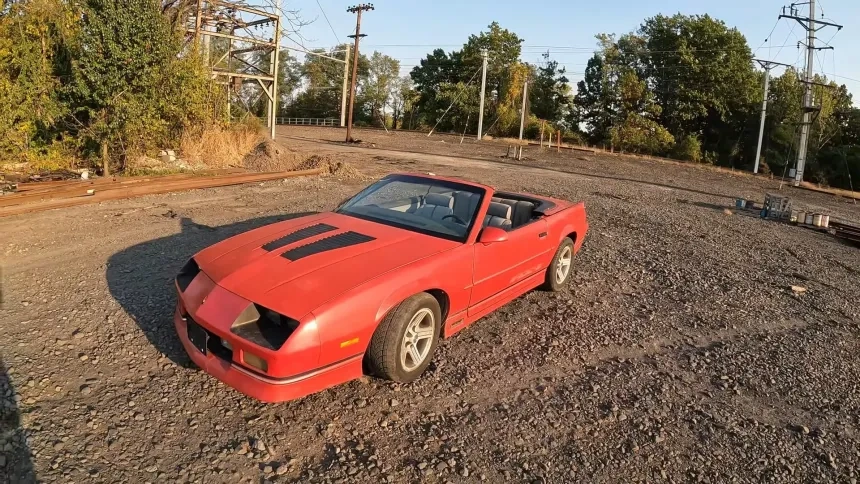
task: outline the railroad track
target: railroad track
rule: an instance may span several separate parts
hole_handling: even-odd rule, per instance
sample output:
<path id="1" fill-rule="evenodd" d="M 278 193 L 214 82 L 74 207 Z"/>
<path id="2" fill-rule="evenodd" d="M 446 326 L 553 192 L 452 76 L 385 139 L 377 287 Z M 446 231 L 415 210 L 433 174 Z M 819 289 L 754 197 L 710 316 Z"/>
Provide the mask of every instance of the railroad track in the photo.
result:
<path id="1" fill-rule="evenodd" d="M 23 214 L 47 210 L 162 193 L 260 182 L 279 179 L 323 174 L 324 168 L 306 170 L 257 173 L 242 172 L 211 176 L 187 175 L 175 175 L 160 177 L 143 177 L 53 182 L 51 186 L 38 187 L 42 183 L 19 184 L 19 192 L 0 197 L 0 217 Z"/>

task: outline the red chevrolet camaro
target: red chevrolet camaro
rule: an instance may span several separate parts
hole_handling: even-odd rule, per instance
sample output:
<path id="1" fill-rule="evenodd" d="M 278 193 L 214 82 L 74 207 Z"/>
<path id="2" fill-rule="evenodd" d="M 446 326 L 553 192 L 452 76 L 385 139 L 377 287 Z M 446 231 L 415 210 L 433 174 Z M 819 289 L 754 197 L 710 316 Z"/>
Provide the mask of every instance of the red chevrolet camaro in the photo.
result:
<path id="1" fill-rule="evenodd" d="M 414 381 L 429 365 L 439 338 L 449 337 L 511 300 L 542 284 L 547 290 L 558 290 L 569 281 L 573 256 L 581 246 L 588 227 L 583 204 L 524 194 L 499 192 L 488 186 L 434 175 L 392 174 L 373 184 L 339 206 L 335 211 L 301 217 L 259 228 L 228 239 L 198 252 L 183 268 L 175 280 L 179 298 L 174 318 L 177 333 L 192 360 L 208 373 L 249 396 L 268 402 L 296 399 L 367 374 L 400 382 Z"/>

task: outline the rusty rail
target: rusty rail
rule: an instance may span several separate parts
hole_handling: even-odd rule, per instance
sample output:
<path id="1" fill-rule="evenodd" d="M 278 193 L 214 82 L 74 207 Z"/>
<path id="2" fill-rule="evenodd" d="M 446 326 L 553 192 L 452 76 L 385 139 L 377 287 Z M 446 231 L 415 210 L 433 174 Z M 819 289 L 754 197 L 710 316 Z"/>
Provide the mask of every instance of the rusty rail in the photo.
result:
<path id="1" fill-rule="evenodd" d="M 0 201 L 0 217 L 16 215 L 114 200 L 179 191 L 253 183 L 301 176 L 318 175 L 324 173 L 324 167 L 310 170 L 277 172 L 232 174 L 208 177 L 191 176 L 183 175 L 113 181 L 109 180 L 99 183 L 82 182 L 79 186 L 56 185 L 56 193 L 51 193 L 51 189 L 37 193 L 24 193 L 5 196 Z M 87 190 L 94 190 L 93 194 L 88 194 Z"/>

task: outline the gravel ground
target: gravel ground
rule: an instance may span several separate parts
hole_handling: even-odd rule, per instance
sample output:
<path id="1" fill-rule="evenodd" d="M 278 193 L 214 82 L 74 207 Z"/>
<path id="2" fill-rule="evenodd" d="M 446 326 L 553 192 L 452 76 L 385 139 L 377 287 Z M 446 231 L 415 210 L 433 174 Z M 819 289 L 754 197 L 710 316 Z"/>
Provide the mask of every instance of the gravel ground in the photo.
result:
<path id="1" fill-rule="evenodd" d="M 592 229 L 576 261 L 572 285 L 561 293 L 530 292 L 441 345 L 427 374 L 411 385 L 397 385 L 367 377 L 294 402 L 266 406 L 246 398 L 192 367 L 172 330 L 173 276 L 191 253 L 230 235 L 297 214 L 327 210 L 367 182 L 330 176 L 161 195 L 0 219 L 4 304 L 0 319 L 0 482 L 570 482 L 702 481 L 855 482 L 860 476 L 860 296 L 860 250 L 825 235 L 724 209 L 735 195 L 762 197 L 769 181 L 649 161 L 638 168 L 629 160 L 527 160 L 520 167 L 473 159 L 393 152 L 382 148 L 420 150 L 419 142 L 364 149 L 288 139 L 281 139 L 296 149 L 337 154 L 371 177 L 395 170 L 415 170 L 462 176 L 517 190 L 585 201 Z M 797 203 L 830 208 L 845 218 L 858 217 L 860 211 L 835 197 L 793 190 Z"/>

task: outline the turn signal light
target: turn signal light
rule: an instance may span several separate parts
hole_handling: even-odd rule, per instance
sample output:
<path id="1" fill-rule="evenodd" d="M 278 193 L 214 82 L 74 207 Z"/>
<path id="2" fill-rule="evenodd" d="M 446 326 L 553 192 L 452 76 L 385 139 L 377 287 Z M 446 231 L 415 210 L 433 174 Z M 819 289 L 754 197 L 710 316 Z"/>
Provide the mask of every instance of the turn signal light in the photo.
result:
<path id="1" fill-rule="evenodd" d="M 267 362 L 262 358 L 251 353 L 247 352 L 243 352 L 243 362 L 246 364 L 263 372 L 267 372 L 268 368 Z"/>

